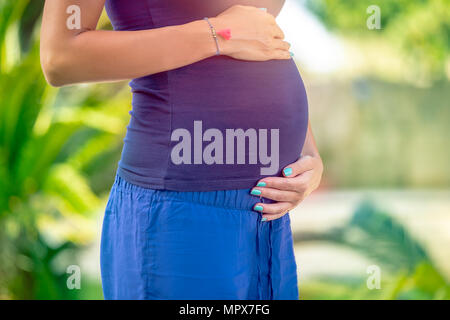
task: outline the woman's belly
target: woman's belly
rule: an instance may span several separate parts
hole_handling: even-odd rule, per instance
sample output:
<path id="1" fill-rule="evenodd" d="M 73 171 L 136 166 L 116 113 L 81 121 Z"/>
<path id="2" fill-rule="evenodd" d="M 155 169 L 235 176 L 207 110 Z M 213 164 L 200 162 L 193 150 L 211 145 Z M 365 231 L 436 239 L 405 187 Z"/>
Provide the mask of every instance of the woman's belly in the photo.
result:
<path id="1" fill-rule="evenodd" d="M 247 62 L 220 56 L 210 58 L 182 68 L 132 81 L 133 95 L 133 109 L 120 165 L 123 170 L 142 180 L 142 185 L 149 185 L 144 181 L 162 181 L 165 189 L 182 190 L 213 190 L 247 188 L 252 187 L 258 179 L 268 176 L 278 175 L 285 166 L 297 160 L 301 153 L 308 125 L 308 112 L 306 92 L 301 78 L 293 60 L 273 60 L 265 62 Z"/>

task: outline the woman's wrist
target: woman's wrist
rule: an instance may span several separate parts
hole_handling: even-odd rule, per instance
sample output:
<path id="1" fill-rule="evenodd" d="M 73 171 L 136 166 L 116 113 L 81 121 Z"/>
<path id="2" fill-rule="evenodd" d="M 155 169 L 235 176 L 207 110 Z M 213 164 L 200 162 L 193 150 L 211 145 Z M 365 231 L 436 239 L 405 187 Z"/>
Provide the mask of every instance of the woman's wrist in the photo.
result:
<path id="1" fill-rule="evenodd" d="M 182 30 L 188 34 L 192 37 L 192 43 L 196 49 L 201 51 L 203 58 L 208 58 L 217 55 L 217 51 L 222 55 L 228 55 L 230 51 L 229 40 L 224 40 L 221 36 L 217 35 L 217 44 L 214 38 L 211 26 L 217 31 L 225 28 L 223 21 L 220 17 L 212 17 L 207 21 L 203 19 L 194 21 L 186 24 L 182 26 Z"/>
<path id="2" fill-rule="evenodd" d="M 180 35 L 180 41 L 190 41 L 193 48 L 199 52 L 203 59 L 211 57 L 215 55 L 217 50 L 214 39 L 211 32 L 210 28 L 205 20 L 196 20 L 181 26 L 182 35 Z"/>
<path id="3" fill-rule="evenodd" d="M 217 38 L 219 49 L 221 55 L 229 55 L 231 47 L 233 47 L 229 44 L 232 44 L 232 40 L 226 40 L 221 37 L 222 36 L 217 36 Z M 226 26 L 222 18 L 220 17 L 211 17 L 213 18 L 209 18 L 209 21 L 213 27 L 216 31 L 216 32 L 221 30 L 224 29 L 229 28 L 229 26 Z M 211 37 L 212 39 L 212 34 Z"/>

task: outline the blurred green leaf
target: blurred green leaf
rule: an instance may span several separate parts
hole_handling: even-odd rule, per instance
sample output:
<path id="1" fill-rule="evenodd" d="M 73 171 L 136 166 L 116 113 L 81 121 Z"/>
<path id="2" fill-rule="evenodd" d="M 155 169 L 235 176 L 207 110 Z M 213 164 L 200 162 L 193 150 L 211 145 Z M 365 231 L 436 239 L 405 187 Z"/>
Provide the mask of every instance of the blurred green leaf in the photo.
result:
<path id="1" fill-rule="evenodd" d="M 107 160 L 102 167 L 109 169 L 108 176 L 112 176 L 116 159 L 109 154 L 116 149 L 124 128 L 122 113 L 111 109 L 119 104 L 123 105 L 123 100 L 112 102 L 121 91 L 122 84 L 103 86 L 100 91 L 97 86 L 65 88 L 58 90 L 48 87 L 40 67 L 38 32 L 37 25 L 44 1 L 38 0 L 0 0 L 0 262 L 0 298 L 48 299 L 65 299 L 78 297 L 80 292 L 67 290 L 65 268 L 61 269 L 60 260 L 65 264 L 77 264 L 77 254 L 92 238 L 91 226 L 94 222 L 90 216 L 102 206 L 99 194 L 93 191 L 89 177 L 83 171 L 98 159 Z M 102 191 L 109 187 L 109 183 L 103 182 Z"/>
<path id="2" fill-rule="evenodd" d="M 415 72 L 416 76 L 434 81 L 446 79 L 446 65 L 450 58 L 450 2 L 446 0 L 401 0 L 397 1 L 387 0 L 380 0 L 375 3 L 369 0 L 306 0 L 307 7 L 314 13 L 332 30 L 340 34 L 353 38 L 357 37 L 359 42 L 370 41 L 375 39 L 381 43 L 385 42 L 391 46 L 399 48 L 410 63 L 410 68 Z M 367 28 L 366 21 L 369 16 L 366 11 L 370 5 L 376 5 L 380 8 L 381 18 L 381 29 L 372 31 Z"/>
<path id="3" fill-rule="evenodd" d="M 383 278 L 382 290 L 368 290 L 366 286 L 366 279 L 361 278 L 353 284 L 345 278 L 323 277 L 305 286 L 306 296 L 311 299 L 320 299 L 328 289 L 339 288 L 334 298 L 343 299 L 450 299 L 450 285 L 428 255 L 425 249 L 405 228 L 390 215 L 377 209 L 371 202 L 365 201 L 357 209 L 349 222 L 343 226 L 321 233 L 302 234 L 295 239 L 297 243 L 313 241 L 324 241 L 329 242 L 347 247 L 374 261 L 388 272 L 383 272 Z"/>

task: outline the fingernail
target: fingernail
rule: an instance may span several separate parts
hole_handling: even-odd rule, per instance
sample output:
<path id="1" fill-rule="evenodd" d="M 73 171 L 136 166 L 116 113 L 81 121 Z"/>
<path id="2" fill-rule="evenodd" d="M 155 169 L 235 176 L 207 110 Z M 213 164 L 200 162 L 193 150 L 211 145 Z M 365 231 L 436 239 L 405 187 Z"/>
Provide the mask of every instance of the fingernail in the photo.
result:
<path id="1" fill-rule="evenodd" d="M 292 168 L 285 168 L 283 171 L 284 175 L 286 176 L 290 176 L 292 173 Z"/>
<path id="2" fill-rule="evenodd" d="M 257 196 L 261 195 L 261 191 L 257 189 L 253 189 L 251 192 L 252 195 L 257 195 Z"/>
<path id="3" fill-rule="evenodd" d="M 256 205 L 254 208 L 254 210 L 261 212 L 263 211 L 263 207 L 259 205 Z"/>
<path id="4" fill-rule="evenodd" d="M 259 182 L 257 185 L 257 187 L 265 187 L 266 185 L 266 183 L 264 182 Z"/>
<path id="5" fill-rule="evenodd" d="M 267 221 L 267 218 L 265 217 L 261 219 L 262 222 Z"/>
<path id="6" fill-rule="evenodd" d="M 293 55 L 295 54 L 291 51 L 289 52 L 291 57 L 295 56 Z"/>

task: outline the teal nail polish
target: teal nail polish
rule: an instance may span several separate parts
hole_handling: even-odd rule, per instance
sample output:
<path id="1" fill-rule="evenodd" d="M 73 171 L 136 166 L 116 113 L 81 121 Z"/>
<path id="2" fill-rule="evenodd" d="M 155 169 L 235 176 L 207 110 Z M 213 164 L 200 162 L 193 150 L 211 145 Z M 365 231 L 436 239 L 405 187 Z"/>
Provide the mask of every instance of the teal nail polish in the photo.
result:
<path id="1" fill-rule="evenodd" d="M 291 51 L 289 52 L 291 57 L 295 56 L 293 55 L 295 54 Z"/>
<path id="2" fill-rule="evenodd" d="M 257 189 L 253 189 L 251 192 L 252 195 L 256 195 L 257 196 L 261 195 L 261 191 Z"/>
<path id="3" fill-rule="evenodd" d="M 265 187 L 266 185 L 266 183 L 264 182 L 259 182 L 257 185 L 257 187 Z"/>
<path id="4" fill-rule="evenodd" d="M 262 222 L 267 221 L 267 218 L 265 217 L 261 219 Z"/>
<path id="5" fill-rule="evenodd" d="M 263 207 L 259 205 L 256 205 L 254 208 L 254 210 L 261 212 L 263 211 Z"/>
<path id="6" fill-rule="evenodd" d="M 292 172 L 292 168 L 285 168 L 283 171 L 283 172 L 285 176 L 289 176 L 291 175 L 293 171 Z"/>

